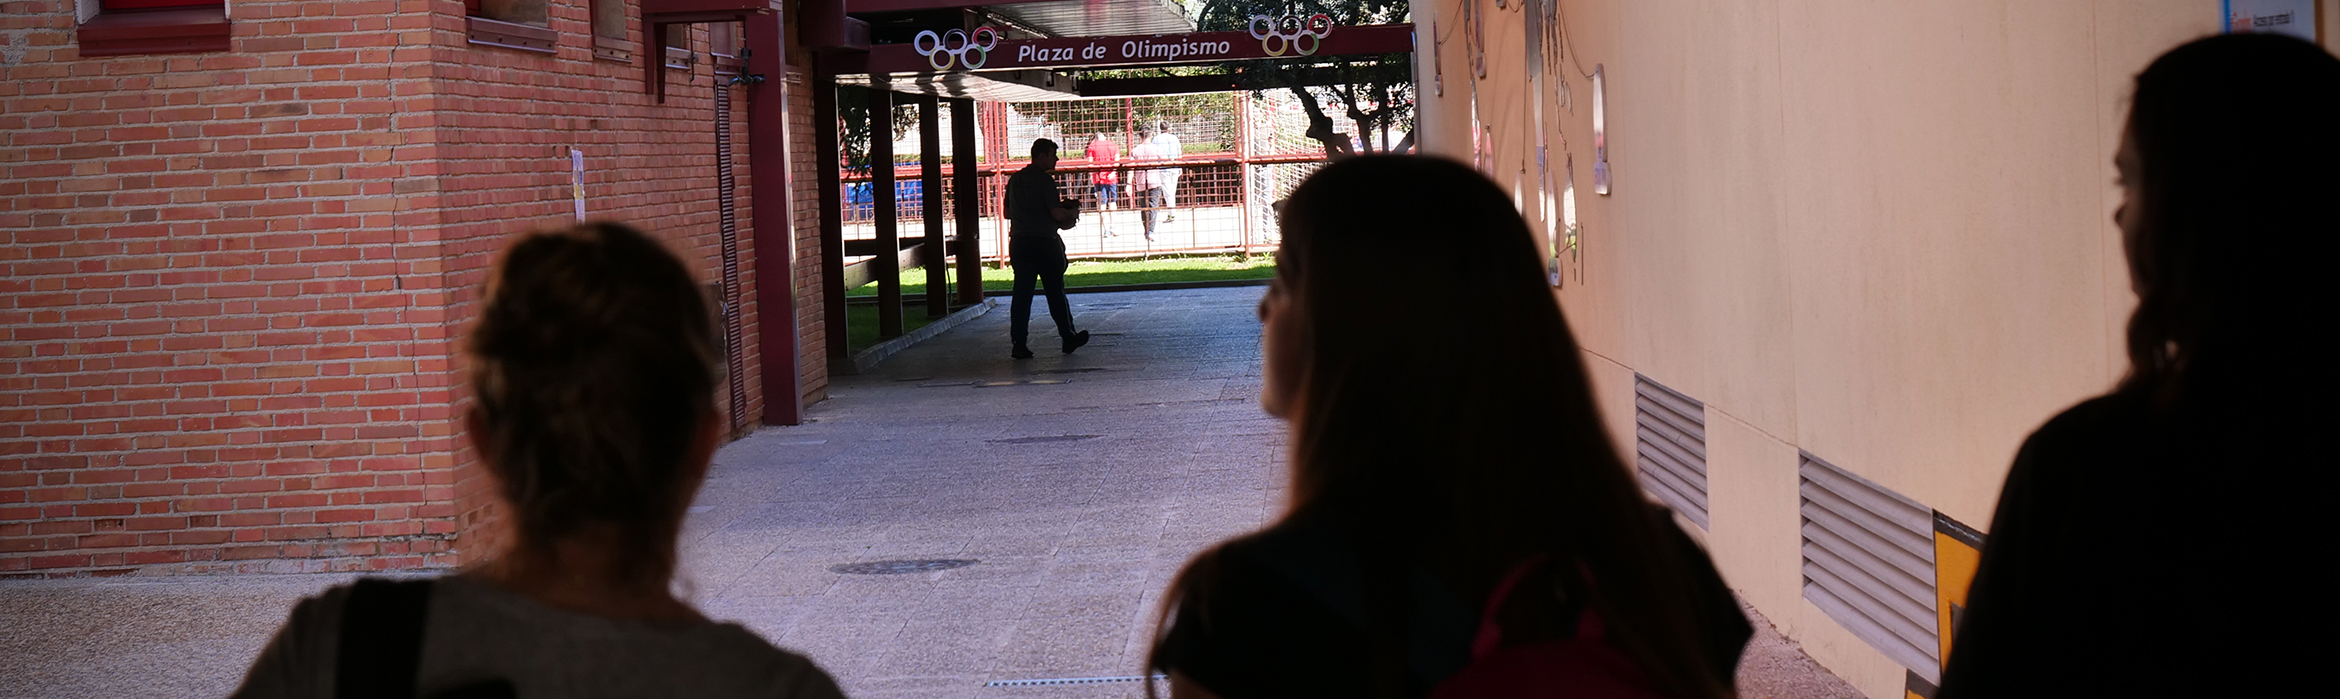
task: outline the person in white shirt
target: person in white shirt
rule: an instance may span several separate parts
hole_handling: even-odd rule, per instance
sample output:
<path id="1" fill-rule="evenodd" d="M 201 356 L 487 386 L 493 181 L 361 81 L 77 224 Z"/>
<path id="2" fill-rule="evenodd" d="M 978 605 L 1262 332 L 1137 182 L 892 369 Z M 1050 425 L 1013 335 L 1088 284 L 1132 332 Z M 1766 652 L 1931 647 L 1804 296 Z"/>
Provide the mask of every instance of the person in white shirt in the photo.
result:
<path id="1" fill-rule="evenodd" d="M 1133 169 L 1130 174 L 1133 203 L 1139 210 L 1146 241 L 1151 242 L 1154 236 L 1157 210 L 1163 205 L 1163 181 L 1157 169 Z M 1137 142 L 1130 148 L 1129 157 L 1132 162 L 1146 162 L 1160 158 L 1161 149 L 1154 141 L 1152 129 L 1140 127 Z"/>
<path id="2" fill-rule="evenodd" d="M 1155 149 L 1155 156 L 1165 160 L 1176 160 L 1183 156 L 1182 142 L 1171 130 L 1167 121 L 1158 122 L 1156 134 L 1152 139 Z M 1153 184 L 1162 191 L 1162 206 L 1166 208 L 1177 208 L 1176 193 L 1177 185 L 1182 169 L 1174 165 L 1154 170 Z M 1166 222 L 1175 220 L 1175 213 L 1166 213 L 1163 219 Z"/>

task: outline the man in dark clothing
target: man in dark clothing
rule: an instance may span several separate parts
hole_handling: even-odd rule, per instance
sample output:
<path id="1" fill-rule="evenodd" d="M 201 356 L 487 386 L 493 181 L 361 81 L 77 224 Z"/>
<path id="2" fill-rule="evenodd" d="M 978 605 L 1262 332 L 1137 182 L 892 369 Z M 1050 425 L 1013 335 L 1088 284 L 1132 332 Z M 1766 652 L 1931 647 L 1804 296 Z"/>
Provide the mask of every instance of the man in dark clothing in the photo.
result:
<path id="1" fill-rule="evenodd" d="M 1065 246 L 1057 230 L 1072 228 L 1077 220 L 1077 205 L 1060 198 L 1052 170 L 1057 160 L 1058 144 L 1049 139 L 1038 139 L 1031 147 L 1031 164 L 1012 175 L 1007 183 L 1004 210 L 1010 221 L 1010 251 L 1014 280 L 1011 315 L 1012 357 L 1022 360 L 1033 356 L 1026 343 L 1035 280 L 1045 286 L 1050 313 L 1062 339 L 1062 352 L 1069 354 L 1088 342 L 1089 332 L 1076 330 L 1063 288 L 1063 276 L 1068 264 Z"/>

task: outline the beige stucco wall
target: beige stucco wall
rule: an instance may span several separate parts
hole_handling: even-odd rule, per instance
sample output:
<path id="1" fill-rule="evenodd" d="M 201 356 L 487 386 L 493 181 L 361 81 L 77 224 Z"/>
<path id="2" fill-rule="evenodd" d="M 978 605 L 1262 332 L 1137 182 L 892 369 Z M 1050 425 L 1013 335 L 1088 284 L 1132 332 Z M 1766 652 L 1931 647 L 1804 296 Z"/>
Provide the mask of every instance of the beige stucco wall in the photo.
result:
<path id="1" fill-rule="evenodd" d="M 1550 68 L 1542 95 L 1529 88 L 1522 5 L 1480 0 L 1487 77 L 1474 81 L 1472 29 L 1458 0 L 1419 2 L 1414 19 L 1441 40 L 1419 42 L 1425 149 L 1469 161 L 1472 105 L 1494 138 L 1489 176 L 1518 193 L 1532 222 L 1538 215 L 1531 99 L 1544 99 L 1554 169 L 1573 159 L 1584 250 L 1581 268 L 1560 293 L 1614 433 L 1631 445 L 1632 375 L 1637 372 L 1707 403 L 1711 529 L 1704 537 L 1734 586 L 1810 653 L 1871 696 L 1900 696 L 1903 671 L 1800 598 L 1796 451 L 1806 450 L 1978 528 L 1986 527 L 2007 465 L 2024 436 L 2057 411 L 2109 388 L 2126 369 L 2120 336 L 2133 300 L 2111 213 L 2120 201 L 2111 167 L 2133 75 L 2161 52 L 2219 28 L 2216 0 L 1932 0 L 1880 3 L 1857 0 L 1563 0 L 1572 55 Z M 1590 69 L 1604 70 L 1613 195 L 1593 195 Z M 2340 37 L 2340 0 L 2322 0 L 2325 45 Z"/>

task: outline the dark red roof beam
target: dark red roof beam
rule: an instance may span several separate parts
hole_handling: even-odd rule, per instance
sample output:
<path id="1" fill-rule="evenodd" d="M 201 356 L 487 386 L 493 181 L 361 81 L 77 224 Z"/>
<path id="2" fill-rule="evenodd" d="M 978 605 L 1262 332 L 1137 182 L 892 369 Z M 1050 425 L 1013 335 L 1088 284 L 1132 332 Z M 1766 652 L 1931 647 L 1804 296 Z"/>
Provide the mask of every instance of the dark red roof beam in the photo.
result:
<path id="1" fill-rule="evenodd" d="M 888 44 L 872 46 L 864 62 L 841 61 L 838 74 L 913 74 L 969 70 L 967 63 L 976 63 L 978 71 L 1043 68 L 1101 68 L 1156 65 L 1210 64 L 1222 61 L 1406 53 L 1413 51 L 1413 29 L 1411 24 L 1333 27 L 1322 39 L 1256 39 L 1246 32 L 1203 32 L 1172 34 L 999 40 L 989 52 L 972 51 L 940 57 L 921 54 L 913 44 Z M 947 69 L 939 72 L 935 67 L 945 57 L 950 59 Z M 1299 48 L 1313 48 L 1307 54 L 1298 53 Z"/>
<path id="2" fill-rule="evenodd" d="M 1126 78 L 1086 78 L 1079 81 L 1077 91 L 1083 97 L 1120 97 L 1267 89 L 1300 86 L 1327 86 L 1344 84 L 1357 79 L 1349 71 L 1321 68 L 1302 68 L 1288 73 L 1252 73 Z"/>
<path id="3" fill-rule="evenodd" d="M 982 1 L 962 0 L 846 0 L 846 11 L 850 14 L 915 11 L 944 9 L 973 8 L 1010 3 L 997 0 Z"/>

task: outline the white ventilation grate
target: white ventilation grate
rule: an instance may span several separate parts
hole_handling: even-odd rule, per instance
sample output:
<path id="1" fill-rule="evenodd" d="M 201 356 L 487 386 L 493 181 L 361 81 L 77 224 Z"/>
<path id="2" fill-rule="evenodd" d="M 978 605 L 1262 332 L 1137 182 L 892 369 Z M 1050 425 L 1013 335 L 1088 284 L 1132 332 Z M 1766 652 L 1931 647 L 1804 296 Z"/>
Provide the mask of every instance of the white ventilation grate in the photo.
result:
<path id="1" fill-rule="evenodd" d="M 1939 683 L 1940 661 L 1931 509 L 1805 453 L 1799 465 L 1803 596 L 1868 644 L 1928 681 Z"/>
<path id="2" fill-rule="evenodd" d="M 1636 471 L 1643 486 L 1674 510 L 1703 529 L 1708 528 L 1708 505 L 1703 404 L 1636 374 Z"/>

